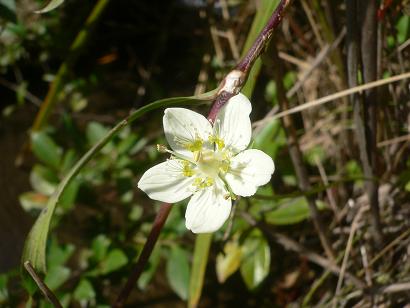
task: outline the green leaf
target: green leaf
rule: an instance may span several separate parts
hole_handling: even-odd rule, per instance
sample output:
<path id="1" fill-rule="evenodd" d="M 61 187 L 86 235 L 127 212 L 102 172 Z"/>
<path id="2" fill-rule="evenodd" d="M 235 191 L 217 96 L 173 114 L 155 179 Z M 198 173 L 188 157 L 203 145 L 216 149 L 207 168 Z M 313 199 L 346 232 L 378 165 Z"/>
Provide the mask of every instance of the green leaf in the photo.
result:
<path id="1" fill-rule="evenodd" d="M 80 185 L 79 181 L 75 180 L 68 184 L 65 190 L 61 196 L 59 204 L 60 204 L 62 208 L 66 209 L 66 210 L 71 208 L 74 205 Z"/>
<path id="2" fill-rule="evenodd" d="M 285 199 L 281 202 L 283 202 L 276 210 L 266 213 L 265 216 L 266 221 L 270 224 L 279 225 L 289 225 L 298 223 L 310 217 L 310 213 L 309 208 L 307 201 L 305 197 L 301 197 L 299 198 L 293 198 Z M 316 203 L 319 209 L 323 209 L 325 206 L 323 202 L 316 201 Z"/>
<path id="3" fill-rule="evenodd" d="M 97 262 L 103 260 L 105 257 L 107 253 L 109 245 L 111 244 L 111 240 L 106 236 L 103 234 L 99 234 L 93 241 L 91 246 L 93 253 L 93 257 Z"/>
<path id="4" fill-rule="evenodd" d="M 218 280 L 221 283 L 225 282 L 227 278 L 237 271 L 241 263 L 242 251 L 236 239 L 225 244 L 223 253 L 219 253 L 216 259 L 216 269 Z"/>
<path id="5" fill-rule="evenodd" d="M 205 273 L 206 265 L 207 265 L 209 252 L 212 239 L 212 233 L 205 234 L 198 234 L 196 238 L 194 251 L 193 260 L 191 268 L 192 269 L 190 279 L 189 288 L 189 292 L 188 307 L 192 308 L 197 307 L 202 291 Z"/>
<path id="6" fill-rule="evenodd" d="M 46 272 L 46 263 L 45 256 L 46 244 L 51 220 L 53 216 L 55 209 L 68 185 L 88 162 L 118 133 L 125 127 L 129 125 L 143 115 L 150 111 L 165 107 L 178 106 L 184 104 L 199 104 L 212 100 L 216 91 L 215 90 L 199 96 L 185 97 L 170 98 L 159 100 L 144 106 L 135 111 L 119 123 L 113 128 L 86 153 L 65 176 L 49 200 L 46 208 L 42 210 L 39 216 L 33 226 L 26 240 L 22 257 L 22 265 L 26 261 L 30 261 L 32 265 L 37 271 Z"/>
<path id="7" fill-rule="evenodd" d="M 102 274 L 107 274 L 116 270 L 117 270 L 127 264 L 128 260 L 128 259 L 124 252 L 118 249 L 113 249 L 115 250 L 110 251 L 106 259 L 102 261 L 101 265 L 100 270 Z"/>
<path id="8" fill-rule="evenodd" d="M 40 165 L 35 165 L 32 169 L 30 175 L 30 183 L 34 190 L 42 194 L 49 196 L 53 193 L 57 185 L 59 180 L 54 171 L 44 166 Z"/>
<path id="9" fill-rule="evenodd" d="M 400 17 L 400 18 L 396 25 L 397 33 L 397 38 L 398 44 L 401 44 L 405 42 L 409 35 L 410 29 L 410 16 L 404 15 Z"/>
<path id="10" fill-rule="evenodd" d="M 63 0 L 47 0 L 45 5 L 40 9 L 35 11 L 35 13 L 37 13 L 41 14 L 46 13 L 53 10 L 59 6 L 65 1 Z"/>
<path id="11" fill-rule="evenodd" d="M 71 244 L 63 245 L 59 245 L 56 239 L 54 237 L 51 241 L 48 253 L 49 258 L 49 262 L 48 263 L 49 267 L 56 267 L 64 265 L 67 261 L 72 255 L 74 251 L 75 247 Z"/>
<path id="12" fill-rule="evenodd" d="M 245 240 L 242 246 L 242 252 L 243 256 L 241 265 L 240 270 L 242 277 L 248 289 L 252 290 L 258 287 L 268 275 L 270 270 L 270 263 L 271 257 L 270 252 L 270 248 L 266 240 L 258 230 L 254 230 Z"/>
<path id="13" fill-rule="evenodd" d="M 170 255 L 167 261 L 166 272 L 168 281 L 171 287 L 178 295 L 181 299 L 186 300 L 188 297 L 188 291 L 190 272 L 188 257 L 188 253 L 183 249 L 177 246 L 173 246 L 171 249 Z"/>
<path id="14" fill-rule="evenodd" d="M 258 149 L 263 151 L 274 159 L 275 159 L 280 148 L 286 145 L 286 139 L 284 131 L 279 120 L 275 119 L 275 120 L 271 121 L 266 125 L 262 129 L 254 138 L 254 148 Z"/>
<path id="15" fill-rule="evenodd" d="M 75 299 L 79 301 L 86 301 L 91 300 L 95 298 L 96 294 L 92 285 L 89 280 L 85 279 L 81 279 L 74 292 L 74 299 Z"/>
<path id="16" fill-rule="evenodd" d="M 86 133 L 87 139 L 90 145 L 93 145 L 100 141 L 108 132 L 110 130 L 98 122 L 90 122 L 87 127 L 86 129 Z"/>
<path id="17" fill-rule="evenodd" d="M 32 150 L 36 157 L 45 164 L 54 168 L 58 169 L 61 161 L 62 155 L 62 150 L 54 142 L 45 132 L 33 132 L 31 135 Z"/>
<path id="18" fill-rule="evenodd" d="M 69 268 L 62 266 L 57 266 L 53 267 L 50 267 L 50 268 L 44 280 L 45 284 L 52 290 L 54 290 L 60 287 L 69 277 L 71 272 Z"/>

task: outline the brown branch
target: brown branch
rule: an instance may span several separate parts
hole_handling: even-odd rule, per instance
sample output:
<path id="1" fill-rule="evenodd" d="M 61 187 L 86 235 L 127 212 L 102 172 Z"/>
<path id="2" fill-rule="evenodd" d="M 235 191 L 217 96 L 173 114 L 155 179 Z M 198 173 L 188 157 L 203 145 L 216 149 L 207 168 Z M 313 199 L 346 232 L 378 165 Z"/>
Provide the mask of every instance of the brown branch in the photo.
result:
<path id="1" fill-rule="evenodd" d="M 53 306 L 57 308 L 61 308 L 63 307 L 55 295 L 48 287 L 36 272 L 35 270 L 29 261 L 25 261 L 27 262 L 24 262 L 24 267 L 35 282 L 40 290 L 44 296 Z"/>

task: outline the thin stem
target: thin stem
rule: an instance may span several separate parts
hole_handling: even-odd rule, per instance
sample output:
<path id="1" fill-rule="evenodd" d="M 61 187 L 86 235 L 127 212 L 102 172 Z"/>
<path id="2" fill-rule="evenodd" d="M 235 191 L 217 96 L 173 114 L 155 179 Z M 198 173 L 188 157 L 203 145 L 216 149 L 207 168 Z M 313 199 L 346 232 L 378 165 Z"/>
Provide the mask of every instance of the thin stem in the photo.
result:
<path id="1" fill-rule="evenodd" d="M 123 307 L 129 295 L 134 287 L 145 267 L 152 252 L 158 238 L 169 214 L 173 205 L 164 203 L 157 214 L 150 233 L 145 244 L 136 264 L 135 265 L 125 285 L 117 298 L 115 303 L 112 307 Z"/>
<path id="2" fill-rule="evenodd" d="M 270 40 L 274 30 L 277 28 L 283 18 L 285 12 L 291 1 L 292 0 L 281 0 L 265 26 L 262 30 L 249 50 L 243 58 L 236 66 L 222 81 L 219 88 L 218 95 L 214 102 L 208 117 L 208 120 L 213 123 L 219 111 L 231 97 L 237 94 L 245 84 L 252 67 L 256 60 L 261 54 L 266 47 Z"/>
<path id="3" fill-rule="evenodd" d="M 281 0 L 271 17 L 256 39 L 254 43 L 243 59 L 237 64 L 236 69 L 242 71 L 248 75 L 251 68 L 256 60 L 261 54 L 269 42 L 274 30 L 275 30 L 283 18 L 286 9 L 289 5 L 291 1 L 289 0 Z"/>
<path id="4" fill-rule="evenodd" d="M 55 307 L 57 308 L 61 308 L 63 307 L 55 295 L 48 287 L 43 281 L 37 273 L 29 261 L 27 261 L 23 264 L 25 268 L 29 274 L 33 279 L 46 299 Z"/>

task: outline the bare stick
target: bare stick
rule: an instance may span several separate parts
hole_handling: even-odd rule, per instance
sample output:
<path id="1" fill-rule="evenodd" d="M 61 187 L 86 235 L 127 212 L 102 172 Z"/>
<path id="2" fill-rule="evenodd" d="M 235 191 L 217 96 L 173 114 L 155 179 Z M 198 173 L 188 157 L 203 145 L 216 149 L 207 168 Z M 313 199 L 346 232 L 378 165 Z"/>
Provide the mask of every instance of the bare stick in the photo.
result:
<path id="1" fill-rule="evenodd" d="M 27 262 L 24 262 L 24 266 L 27 271 L 33 279 L 44 296 L 54 307 L 58 308 L 62 308 L 61 304 L 55 295 L 48 287 L 36 272 L 35 270 L 29 261 L 25 261 Z"/>
<path id="2" fill-rule="evenodd" d="M 364 92 L 363 100 L 363 104 L 356 99 L 354 109 L 354 117 L 361 159 L 365 176 L 369 178 L 374 178 L 377 169 L 376 148 L 376 132 L 377 89 L 370 89 Z M 362 0 L 357 2 L 357 16 L 358 20 L 362 20 L 361 31 L 361 54 L 363 78 L 364 82 L 370 82 L 377 79 L 377 24 L 376 20 L 377 6 L 377 2 L 373 0 Z M 383 237 L 379 211 L 378 188 L 378 183 L 376 179 L 367 181 L 366 180 L 365 185 L 370 205 L 370 214 L 372 229 L 372 236 L 377 246 L 381 247 L 383 242 Z"/>
<path id="3" fill-rule="evenodd" d="M 343 258 L 341 269 L 338 280 L 337 284 L 333 303 L 333 307 L 337 308 L 337 300 L 341 290 L 342 284 L 347 267 L 348 258 L 353 245 L 353 241 L 355 233 L 358 227 L 358 224 L 362 216 L 362 215 L 367 208 L 365 207 L 361 207 L 355 217 L 351 225 L 351 228 Z"/>

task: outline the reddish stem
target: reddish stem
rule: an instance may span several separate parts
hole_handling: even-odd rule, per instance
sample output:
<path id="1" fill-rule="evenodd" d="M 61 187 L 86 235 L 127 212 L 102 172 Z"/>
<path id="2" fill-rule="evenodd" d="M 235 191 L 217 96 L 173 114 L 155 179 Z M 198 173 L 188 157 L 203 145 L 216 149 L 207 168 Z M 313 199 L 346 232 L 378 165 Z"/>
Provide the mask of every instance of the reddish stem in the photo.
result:
<path id="1" fill-rule="evenodd" d="M 112 307 L 123 307 L 135 284 L 138 280 L 146 265 L 155 245 L 172 207 L 172 204 L 164 203 L 157 214 L 150 233 L 145 244 L 136 264 L 135 265 L 133 270 L 121 292 L 117 298 L 115 303 Z"/>

